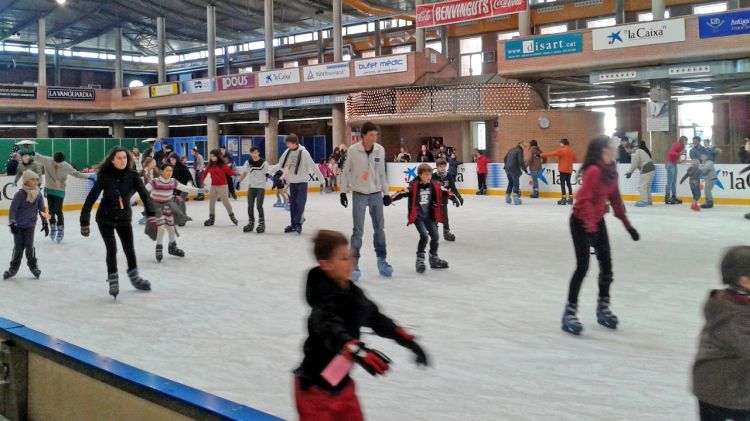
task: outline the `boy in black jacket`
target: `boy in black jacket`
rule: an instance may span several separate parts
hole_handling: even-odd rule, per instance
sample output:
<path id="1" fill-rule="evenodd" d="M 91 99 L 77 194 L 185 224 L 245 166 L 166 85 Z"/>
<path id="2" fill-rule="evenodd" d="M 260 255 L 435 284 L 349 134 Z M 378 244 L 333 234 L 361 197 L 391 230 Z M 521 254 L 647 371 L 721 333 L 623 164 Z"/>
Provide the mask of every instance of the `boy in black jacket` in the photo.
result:
<path id="1" fill-rule="evenodd" d="M 454 179 L 450 174 L 448 170 L 448 164 L 445 159 L 440 158 L 436 161 L 437 169 L 432 175 L 432 180 L 439 183 L 443 189 L 447 190 L 459 200 L 459 203 L 461 200 L 457 193 L 457 189 L 455 185 Z M 455 241 L 455 235 L 450 231 L 450 227 L 448 213 L 448 207 L 446 202 L 443 202 L 442 207 L 442 211 L 444 220 L 443 225 L 443 236 L 446 241 Z"/>
<path id="2" fill-rule="evenodd" d="M 356 396 L 354 382 L 348 375 L 348 371 L 355 362 L 372 375 L 384 374 L 391 360 L 381 352 L 367 347 L 360 339 L 360 327 L 367 326 L 380 336 L 391 339 L 415 353 L 417 364 L 427 366 L 428 362 L 426 354 L 410 334 L 398 326 L 389 318 L 379 312 L 377 305 L 368 299 L 360 288 L 351 282 L 354 264 L 347 238 L 338 232 L 321 230 L 314 239 L 314 253 L 319 265 L 309 271 L 306 288 L 306 298 L 312 309 L 308 321 L 308 337 L 304 344 L 304 359 L 300 367 L 295 370 L 295 399 L 300 421 L 359 421 L 364 419 Z M 338 375 L 327 374 L 337 371 Z"/>
<path id="3" fill-rule="evenodd" d="M 408 187 L 392 196 L 383 197 L 386 205 L 408 196 L 408 220 L 407 225 L 414 224 L 420 235 L 418 246 L 416 264 L 416 271 L 423 274 L 426 269 L 425 262 L 425 250 L 429 236 L 430 241 L 429 260 L 431 269 L 448 269 L 448 263 L 437 255 L 438 245 L 438 236 L 437 223 L 445 223 L 443 202 L 446 198 L 451 200 L 457 208 L 461 204 L 450 192 L 446 190 L 437 182 L 432 180 L 432 167 L 427 164 L 420 164 L 417 170 L 419 176 L 409 183 Z"/>

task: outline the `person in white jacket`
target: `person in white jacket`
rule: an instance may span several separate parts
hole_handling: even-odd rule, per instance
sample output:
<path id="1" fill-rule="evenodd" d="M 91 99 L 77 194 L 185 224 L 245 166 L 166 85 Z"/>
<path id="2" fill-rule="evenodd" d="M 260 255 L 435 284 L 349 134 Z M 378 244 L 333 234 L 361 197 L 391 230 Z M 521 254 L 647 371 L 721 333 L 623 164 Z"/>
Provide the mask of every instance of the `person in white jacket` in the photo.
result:
<path id="1" fill-rule="evenodd" d="M 278 163 L 269 169 L 269 173 L 274 174 L 278 174 L 289 183 L 291 224 L 285 228 L 284 233 L 296 232 L 301 235 L 302 229 L 302 216 L 304 212 L 307 199 L 307 195 L 308 181 L 312 180 L 319 184 L 324 183 L 325 179 L 307 150 L 299 144 L 299 138 L 293 133 L 286 137 L 285 141 L 288 149 L 281 156 Z M 317 177 L 317 180 L 313 180 L 312 176 Z"/>
<path id="2" fill-rule="evenodd" d="M 386 240 L 384 230 L 383 207 L 389 204 L 389 186 L 386 174 L 385 148 L 376 143 L 378 135 L 377 127 L 372 122 L 366 122 L 361 129 L 361 141 L 352 145 L 349 149 L 347 159 L 341 172 L 341 203 L 344 207 L 348 206 L 347 192 L 352 191 L 353 232 L 351 238 L 351 245 L 355 262 L 355 268 L 353 274 L 354 281 L 358 281 L 361 275 L 358 263 L 360 255 L 366 209 L 369 207 L 374 233 L 374 243 L 379 273 L 385 277 L 391 277 L 394 269 L 386 262 Z"/>

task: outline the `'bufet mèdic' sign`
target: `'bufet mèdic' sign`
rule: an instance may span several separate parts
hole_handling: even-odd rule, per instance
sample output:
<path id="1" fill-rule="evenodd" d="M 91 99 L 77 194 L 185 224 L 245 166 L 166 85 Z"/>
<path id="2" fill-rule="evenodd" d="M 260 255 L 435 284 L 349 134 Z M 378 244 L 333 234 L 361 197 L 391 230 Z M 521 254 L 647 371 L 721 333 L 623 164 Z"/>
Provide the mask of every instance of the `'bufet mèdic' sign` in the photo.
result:
<path id="1" fill-rule="evenodd" d="M 391 55 L 393 56 L 388 56 L 359 60 L 355 61 L 355 76 L 368 76 L 392 73 L 404 72 L 408 70 L 407 55 Z"/>
<path id="2" fill-rule="evenodd" d="M 246 73 L 244 74 L 233 75 L 227 76 L 217 77 L 216 80 L 217 89 L 220 91 L 240 89 L 247 89 L 255 87 L 255 78 L 254 74 L 250 73 Z"/>
<path id="3" fill-rule="evenodd" d="M 517 13 L 528 9 L 528 0 L 455 0 L 451 1 L 429 4 L 417 5 L 416 12 L 416 24 L 417 28 L 423 28 L 469 21 Z"/>
<path id="4" fill-rule="evenodd" d="M 52 100 L 61 100 L 84 101 L 95 101 L 96 97 L 95 89 L 80 88 L 50 87 L 47 90 L 47 99 Z"/>

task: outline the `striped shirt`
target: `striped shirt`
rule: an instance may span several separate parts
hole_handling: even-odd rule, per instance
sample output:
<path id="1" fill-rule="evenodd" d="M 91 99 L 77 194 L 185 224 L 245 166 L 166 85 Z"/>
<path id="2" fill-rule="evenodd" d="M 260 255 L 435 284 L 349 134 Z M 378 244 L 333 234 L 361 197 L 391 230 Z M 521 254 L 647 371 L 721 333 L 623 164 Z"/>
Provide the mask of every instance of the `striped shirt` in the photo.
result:
<path id="1" fill-rule="evenodd" d="M 195 188 L 179 183 L 176 179 L 172 178 L 168 180 L 164 180 L 162 177 L 158 177 L 151 180 L 150 184 L 147 185 L 147 189 L 150 190 L 150 196 L 153 201 L 158 204 L 163 205 L 169 202 L 172 198 L 175 189 L 185 192 L 194 193 L 200 193 L 200 189 Z"/>

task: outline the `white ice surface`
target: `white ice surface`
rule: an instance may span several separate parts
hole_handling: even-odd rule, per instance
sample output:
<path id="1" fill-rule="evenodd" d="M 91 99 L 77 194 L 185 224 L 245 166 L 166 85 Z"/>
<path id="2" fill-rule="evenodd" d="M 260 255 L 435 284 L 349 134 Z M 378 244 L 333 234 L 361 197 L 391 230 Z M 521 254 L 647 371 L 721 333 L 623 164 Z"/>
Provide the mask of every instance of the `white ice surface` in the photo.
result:
<path id="1" fill-rule="evenodd" d="M 628 204 L 628 214 L 642 236 L 641 243 L 632 242 L 618 220 L 607 216 L 614 258 L 613 309 L 622 322 L 617 332 L 596 325 L 595 311 L 597 263 L 593 261 L 580 298 L 580 316 L 585 327 L 583 337 L 573 337 L 560 330 L 560 319 L 574 262 L 568 227 L 570 207 L 557 206 L 552 199 L 525 200 L 521 207 L 505 205 L 500 197 L 466 197 L 466 207 L 449 210 L 457 243 L 440 242 L 440 255 L 452 265 L 449 270 L 414 273 L 417 230 L 406 226 L 405 200 L 385 210 L 389 260 L 396 270 L 392 280 L 378 277 L 369 226 L 365 233 L 360 284 L 384 312 L 413 331 L 432 357 L 433 366 L 425 370 L 416 368 L 408 351 L 389 341 L 367 335 L 363 340 L 394 358 L 393 370 L 385 378 L 372 378 L 359 368 L 355 370 L 359 396 L 368 420 L 696 420 L 696 404 L 690 392 L 690 371 L 708 289 L 719 286 L 718 261 L 724 248 L 747 241 L 750 223 L 742 218 L 745 208 L 724 206 L 694 214 L 687 206 L 639 208 Z M 120 255 L 121 295 L 115 303 L 107 294 L 103 245 L 95 225 L 88 240 L 78 234 L 78 212 L 67 212 L 66 238 L 61 246 L 37 235 L 36 246 L 43 277 L 34 281 L 24 263 L 17 277 L 0 283 L 0 315 L 32 328 L 174 380 L 288 419 L 295 419 L 291 372 L 301 360 L 308 308 L 303 299 L 304 276 L 313 263 L 310 240 L 318 227 L 351 232 L 351 210 L 340 207 L 337 195 L 310 195 L 303 236 L 282 233 L 289 214 L 266 200 L 267 234 L 242 234 L 240 226 L 247 222 L 244 199 L 232 203 L 242 223 L 235 228 L 219 204 L 216 227 L 203 228 L 207 202 L 189 202 L 189 214 L 196 220 L 181 230 L 179 245 L 188 253 L 184 260 L 167 255 L 161 264 L 154 261 L 154 244 L 136 227 L 137 254 L 142 275 L 153 282 L 152 293 L 136 293 L 126 281 L 124 256 Z M 12 245 L 8 230 L 1 230 L 0 257 L 10 259 Z"/>

